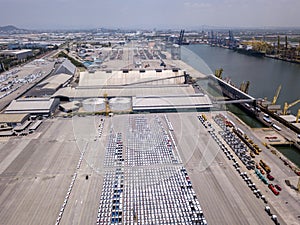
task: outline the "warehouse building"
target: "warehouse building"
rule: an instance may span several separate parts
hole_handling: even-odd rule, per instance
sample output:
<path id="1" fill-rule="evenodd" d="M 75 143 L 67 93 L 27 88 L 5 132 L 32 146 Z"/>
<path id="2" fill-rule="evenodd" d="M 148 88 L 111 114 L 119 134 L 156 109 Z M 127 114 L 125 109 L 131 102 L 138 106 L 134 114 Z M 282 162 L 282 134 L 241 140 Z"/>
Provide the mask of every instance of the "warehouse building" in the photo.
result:
<path id="1" fill-rule="evenodd" d="M 22 60 L 27 58 L 28 57 L 34 56 L 33 55 L 33 53 L 31 49 L 23 49 L 19 50 L 5 50 L 0 52 L 0 55 L 9 56 L 11 56 L 18 60 Z"/>
<path id="2" fill-rule="evenodd" d="M 177 111 L 192 110 L 209 111 L 213 106 L 211 101 L 207 95 L 201 94 L 196 94 L 192 95 L 170 96 L 149 96 L 137 97 L 133 97 L 133 103 L 132 105 L 133 111 L 149 111 L 153 112 L 162 111 Z"/>
<path id="3" fill-rule="evenodd" d="M 72 75 L 64 74 L 59 74 L 51 76 L 44 81 L 37 85 L 36 88 L 35 88 L 26 95 L 33 96 L 50 96 L 54 94 L 59 88 L 67 86 L 71 80 L 73 76 Z"/>
<path id="4" fill-rule="evenodd" d="M 12 114 L 1 113 L 0 116 L 0 125 L 4 126 L 6 125 L 10 127 L 13 127 L 24 124 L 28 119 L 30 115 L 26 113 L 22 113 Z"/>
<path id="5" fill-rule="evenodd" d="M 80 87 L 74 88 L 68 87 L 59 89 L 52 97 L 57 97 L 63 100 L 81 100 L 89 98 L 103 97 L 105 93 L 109 97 L 121 97 L 144 96 L 156 96 L 179 95 L 190 95 L 195 93 L 193 87 L 190 85 L 183 84 L 181 85 L 160 85 L 152 86 L 148 85 L 148 86 L 144 85 L 134 86 L 124 86 L 98 87 Z"/>
<path id="6" fill-rule="evenodd" d="M 76 70 L 76 66 L 72 64 L 70 60 L 66 59 L 64 59 L 64 60 L 58 67 L 54 73 L 55 74 L 64 74 L 73 75 L 71 76 L 75 75 Z"/>
<path id="7" fill-rule="evenodd" d="M 13 100 L 10 104 L 5 111 L 5 113 L 10 114 L 28 113 L 34 115 L 43 115 L 48 116 L 52 115 L 57 108 L 59 104 L 59 99 L 53 98 L 23 98 L 25 99 L 21 99 Z"/>
<path id="8" fill-rule="evenodd" d="M 121 108 L 127 110 L 115 110 L 118 111 L 148 112 L 155 111 L 179 111 L 190 110 L 209 111 L 213 106 L 211 101 L 208 96 L 202 93 L 195 93 L 195 88 L 191 85 L 186 83 L 186 73 L 180 69 L 166 70 L 160 70 L 137 70 L 131 71 L 127 70 L 115 71 L 98 71 L 94 73 L 85 72 L 81 73 L 78 87 L 75 88 L 67 87 L 59 89 L 52 97 L 58 98 L 62 101 L 85 101 L 89 99 L 108 97 L 111 104 L 119 109 Z M 112 106 L 109 107 L 114 111 Z"/>

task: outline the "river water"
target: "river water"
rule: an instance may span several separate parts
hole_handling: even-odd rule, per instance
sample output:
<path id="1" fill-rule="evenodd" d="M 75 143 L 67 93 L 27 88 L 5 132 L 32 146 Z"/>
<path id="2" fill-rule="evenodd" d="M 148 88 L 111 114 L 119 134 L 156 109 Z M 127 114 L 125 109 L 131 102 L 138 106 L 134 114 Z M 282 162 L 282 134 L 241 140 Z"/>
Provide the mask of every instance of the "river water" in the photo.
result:
<path id="1" fill-rule="evenodd" d="M 182 47 L 181 52 L 183 58 L 181 59 L 205 74 L 212 73 L 219 68 L 223 68 L 223 77 L 229 77 L 234 84 L 239 87 L 242 82 L 248 80 L 250 81 L 249 92 L 250 95 L 257 98 L 262 98 L 267 97 L 268 100 L 272 100 L 279 85 L 281 84 L 282 86 L 281 92 L 276 103 L 282 105 L 286 102 L 290 103 L 300 98 L 300 64 L 295 64 L 278 60 L 262 57 L 257 57 L 240 54 L 231 50 L 218 47 L 213 47 L 206 45 L 191 45 Z M 300 107 L 300 103 L 290 108 L 291 112 L 295 115 Z"/>

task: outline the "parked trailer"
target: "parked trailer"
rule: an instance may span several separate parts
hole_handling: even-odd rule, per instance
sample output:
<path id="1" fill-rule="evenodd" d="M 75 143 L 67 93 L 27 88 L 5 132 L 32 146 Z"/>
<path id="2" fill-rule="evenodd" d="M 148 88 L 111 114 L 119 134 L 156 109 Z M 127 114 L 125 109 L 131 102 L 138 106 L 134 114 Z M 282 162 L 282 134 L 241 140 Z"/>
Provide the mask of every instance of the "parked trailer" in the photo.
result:
<path id="1" fill-rule="evenodd" d="M 259 163 L 262 168 L 268 173 L 272 172 L 271 171 L 270 167 L 262 160 L 261 159 Z"/>

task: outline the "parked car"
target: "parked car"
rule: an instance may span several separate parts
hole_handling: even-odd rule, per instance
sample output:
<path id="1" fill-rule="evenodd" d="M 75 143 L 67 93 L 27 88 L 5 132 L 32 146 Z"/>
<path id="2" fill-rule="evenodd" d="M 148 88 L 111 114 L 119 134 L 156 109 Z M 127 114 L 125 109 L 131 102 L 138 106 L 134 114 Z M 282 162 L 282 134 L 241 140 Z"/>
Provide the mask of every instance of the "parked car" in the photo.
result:
<path id="1" fill-rule="evenodd" d="M 267 174 L 267 178 L 271 181 L 275 180 L 274 179 L 274 178 L 271 174 Z"/>

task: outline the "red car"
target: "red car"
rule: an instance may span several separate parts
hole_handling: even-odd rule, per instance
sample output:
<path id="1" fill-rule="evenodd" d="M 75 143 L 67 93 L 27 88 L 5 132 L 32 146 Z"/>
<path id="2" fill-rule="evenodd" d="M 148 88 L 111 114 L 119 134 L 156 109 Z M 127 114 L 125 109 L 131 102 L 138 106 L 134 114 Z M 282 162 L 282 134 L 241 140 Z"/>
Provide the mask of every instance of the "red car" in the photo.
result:
<path id="1" fill-rule="evenodd" d="M 278 191 L 281 191 L 283 189 L 278 185 L 276 184 L 275 186 Z"/>
<path id="2" fill-rule="evenodd" d="M 267 178 L 271 181 L 275 180 L 274 179 L 274 178 L 271 174 L 267 174 Z"/>

